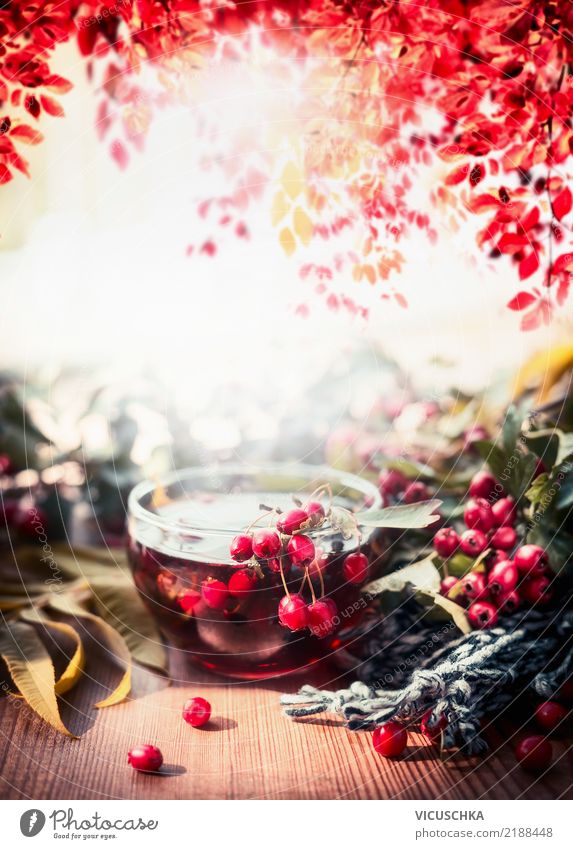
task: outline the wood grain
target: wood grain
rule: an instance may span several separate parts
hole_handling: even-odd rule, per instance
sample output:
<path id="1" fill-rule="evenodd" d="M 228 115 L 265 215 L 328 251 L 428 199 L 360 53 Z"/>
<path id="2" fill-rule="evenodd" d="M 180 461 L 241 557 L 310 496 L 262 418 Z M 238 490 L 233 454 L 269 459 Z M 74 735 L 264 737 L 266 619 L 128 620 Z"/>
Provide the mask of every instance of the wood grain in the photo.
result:
<path id="1" fill-rule="evenodd" d="M 259 684 L 222 681 L 189 667 L 180 653 L 171 650 L 172 684 L 140 668 L 135 671 L 133 696 L 121 705 L 97 712 L 92 706 L 117 680 L 117 671 L 104 656 L 91 659 L 86 671 L 88 679 L 68 695 L 61 712 L 71 729 L 84 732 L 81 740 L 66 739 L 44 725 L 26 706 L 6 697 L 0 698 L 0 797 L 12 799 L 156 799 L 482 799 L 572 798 L 573 774 L 573 750 L 570 738 L 554 741 L 555 763 L 545 776 L 535 777 L 514 764 L 511 735 L 506 729 L 491 731 L 492 752 L 486 759 L 470 759 L 457 756 L 441 761 L 436 749 L 415 733 L 405 755 L 399 760 L 382 759 L 372 751 L 369 733 L 348 732 L 334 717 L 293 722 L 283 717 L 277 698 L 282 691 L 295 691 L 302 682 L 286 678 Z M 135 773 L 126 763 L 126 751 L 136 742 L 153 742 L 161 748 L 165 761 L 162 776 Z M 181 720 L 181 703 L 193 694 L 206 696 L 213 705 L 213 721 L 203 729 L 192 729 Z M 316 672 L 315 683 L 341 686 L 334 673 L 326 669 Z"/>

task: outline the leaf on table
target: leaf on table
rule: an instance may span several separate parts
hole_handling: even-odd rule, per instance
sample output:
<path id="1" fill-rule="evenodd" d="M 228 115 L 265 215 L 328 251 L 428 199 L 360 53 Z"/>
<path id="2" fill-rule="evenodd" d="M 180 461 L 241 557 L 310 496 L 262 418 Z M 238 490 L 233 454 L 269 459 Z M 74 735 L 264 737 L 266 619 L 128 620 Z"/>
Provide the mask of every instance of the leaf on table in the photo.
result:
<path id="1" fill-rule="evenodd" d="M 434 604 L 446 612 L 461 632 L 465 634 L 469 633 L 472 629 L 467 617 L 465 610 L 453 600 L 447 597 L 442 595 L 438 592 L 431 592 L 427 590 L 421 590 L 422 595 L 428 596 Z"/>
<path id="2" fill-rule="evenodd" d="M 537 390 L 536 399 L 537 403 L 542 403 L 548 399 L 552 389 L 559 381 L 563 375 L 573 367 L 573 346 L 568 344 L 562 344 L 541 351 L 533 355 L 519 370 L 514 383 L 513 394 L 517 398 L 530 388 Z"/>
<path id="3" fill-rule="evenodd" d="M 384 592 L 401 592 L 408 584 L 418 590 L 436 591 L 440 588 L 441 579 L 439 571 L 434 562 L 434 554 L 422 560 L 415 562 L 373 581 L 362 588 L 364 592 L 374 596 Z"/>
<path id="4" fill-rule="evenodd" d="M 37 714 L 63 735 L 75 737 L 62 722 L 58 707 L 55 688 L 55 671 L 51 658 L 32 625 L 13 621 L 0 629 L 0 655 L 4 661 L 15 685 L 26 702 Z"/>
<path id="5" fill-rule="evenodd" d="M 440 517 L 437 512 L 443 501 L 436 499 L 425 501 L 413 504 L 388 507 L 377 510 L 368 510 L 354 514 L 360 526 L 371 527 L 413 529 L 426 527 L 437 521 Z"/>
<path id="6" fill-rule="evenodd" d="M 74 652 L 65 669 L 56 682 L 55 689 L 57 695 L 61 695 L 74 687 L 81 677 L 85 666 L 85 654 L 81 638 L 76 629 L 66 623 L 50 620 L 35 609 L 31 608 L 21 612 L 20 616 L 26 623 L 39 625 L 44 628 L 54 630 L 70 638 L 75 646 Z"/>

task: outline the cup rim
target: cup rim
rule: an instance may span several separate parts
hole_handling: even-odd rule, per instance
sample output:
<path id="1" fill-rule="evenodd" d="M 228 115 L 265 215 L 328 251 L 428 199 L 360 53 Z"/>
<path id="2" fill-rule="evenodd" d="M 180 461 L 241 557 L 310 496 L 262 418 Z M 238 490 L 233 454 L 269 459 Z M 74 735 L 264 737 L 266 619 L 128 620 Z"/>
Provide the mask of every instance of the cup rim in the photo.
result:
<path id="1" fill-rule="evenodd" d="M 382 506 L 382 499 L 378 488 L 367 479 L 353 473 L 339 470 L 324 464 L 319 465 L 300 463 L 275 463 L 264 464 L 224 463 L 188 467 L 163 475 L 154 481 L 146 479 L 137 484 L 130 492 L 128 498 L 128 519 L 134 518 L 165 532 L 179 532 L 183 534 L 189 534 L 195 531 L 204 535 L 233 537 L 237 533 L 237 529 L 212 527 L 206 528 L 162 516 L 149 510 L 140 503 L 141 499 L 159 486 L 167 487 L 178 483 L 186 477 L 196 476 L 233 475 L 277 474 L 305 476 L 311 481 L 315 478 L 326 479 L 330 478 L 340 484 L 360 491 L 369 502 L 361 512 L 367 512 L 378 509 Z"/>

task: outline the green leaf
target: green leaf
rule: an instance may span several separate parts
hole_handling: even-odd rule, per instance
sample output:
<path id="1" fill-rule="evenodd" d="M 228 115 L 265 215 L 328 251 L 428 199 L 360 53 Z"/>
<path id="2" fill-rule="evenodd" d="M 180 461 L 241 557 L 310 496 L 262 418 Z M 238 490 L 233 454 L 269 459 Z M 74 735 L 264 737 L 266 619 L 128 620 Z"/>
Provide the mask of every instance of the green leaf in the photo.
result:
<path id="1" fill-rule="evenodd" d="M 564 570 L 569 571 L 573 560 L 573 537 L 564 531 L 553 528 L 540 523 L 531 528 L 527 535 L 527 542 L 542 546 L 548 553 L 551 569 L 557 574 Z"/>
<path id="2" fill-rule="evenodd" d="M 545 463 L 548 468 L 553 467 L 556 463 L 560 448 L 560 440 L 562 432 L 556 429 L 548 429 L 550 428 L 532 432 L 525 434 L 527 448 Z"/>
<path id="3" fill-rule="evenodd" d="M 462 633 L 466 634 L 470 632 L 472 628 L 469 622 L 464 608 L 451 599 L 442 595 L 438 592 L 423 591 L 422 594 L 429 597 L 433 604 L 445 611 Z"/>
<path id="4" fill-rule="evenodd" d="M 6 665 L 13 681 L 26 703 L 43 719 L 62 734 L 74 737 L 62 722 L 57 703 L 55 673 L 52 661 L 46 649 L 33 627 L 25 623 L 13 622 L 0 629 L 0 654 Z"/>
<path id="5" fill-rule="evenodd" d="M 573 505 L 573 476 L 570 471 L 568 476 L 563 481 L 556 500 L 556 505 L 557 509 L 562 510 L 569 508 Z"/>
<path id="6" fill-rule="evenodd" d="M 441 500 L 434 499 L 409 505 L 402 505 L 384 508 L 377 510 L 369 510 L 354 514 L 359 525 L 369 527 L 394 528 L 424 528 L 436 522 L 440 517 L 436 512 L 442 504 Z"/>
<path id="7" fill-rule="evenodd" d="M 559 449 L 555 463 L 555 465 L 561 465 L 569 456 L 573 454 L 573 432 L 564 433 L 560 430 Z"/>
<path id="8" fill-rule="evenodd" d="M 549 476 L 546 472 L 537 476 L 525 494 L 525 496 L 530 502 L 533 505 L 540 503 L 549 480 Z"/>
<path id="9" fill-rule="evenodd" d="M 489 440 L 476 440 L 473 444 L 480 456 L 489 466 L 495 477 L 500 481 L 508 472 L 507 467 L 508 457 L 504 451 L 496 444 Z"/>
<path id="10" fill-rule="evenodd" d="M 413 460 L 401 458 L 394 458 L 392 459 L 383 459 L 382 466 L 385 468 L 401 471 L 407 478 L 424 478 L 432 480 L 436 479 L 436 472 L 431 466 Z"/>
<path id="11" fill-rule="evenodd" d="M 453 557 L 448 560 L 448 574 L 458 578 L 461 577 L 471 570 L 475 562 L 473 558 L 458 552 Z"/>
<path id="12" fill-rule="evenodd" d="M 502 434 L 502 441 L 505 452 L 509 455 L 514 451 L 521 433 L 522 418 L 514 405 L 510 405 L 507 409 L 503 425 Z"/>

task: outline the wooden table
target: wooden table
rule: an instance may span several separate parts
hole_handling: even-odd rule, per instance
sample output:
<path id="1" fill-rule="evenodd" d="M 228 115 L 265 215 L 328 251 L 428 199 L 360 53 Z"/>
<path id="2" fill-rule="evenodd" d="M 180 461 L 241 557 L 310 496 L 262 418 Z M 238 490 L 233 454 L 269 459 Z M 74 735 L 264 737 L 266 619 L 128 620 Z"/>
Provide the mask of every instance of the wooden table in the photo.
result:
<path id="1" fill-rule="evenodd" d="M 70 729 L 83 735 L 80 740 L 65 738 L 46 726 L 26 706 L 7 697 L 0 697 L 0 797 L 15 799 L 158 799 L 474 799 L 573 798 L 573 749 L 571 740 L 557 739 L 554 743 L 555 763 L 547 774 L 536 778 L 515 764 L 507 730 L 491 730 L 492 752 L 485 760 L 452 756 L 441 762 L 436 748 L 415 733 L 403 758 L 389 761 L 374 754 L 369 732 L 348 732 L 334 716 L 294 722 L 283 716 L 278 701 L 280 692 L 297 690 L 301 681 L 284 679 L 258 684 L 218 680 L 189 667 L 179 652 L 171 653 L 172 684 L 140 668 L 135 670 L 132 696 L 122 704 L 98 712 L 92 706 L 117 682 L 118 670 L 96 656 L 85 669 L 89 679 L 63 698 L 62 714 Z M 162 775 L 137 774 L 126 762 L 126 751 L 137 742 L 152 742 L 161 748 L 165 761 Z M 192 694 L 206 696 L 213 705 L 213 720 L 203 729 L 193 729 L 181 720 L 181 704 Z M 343 684 L 334 671 L 318 670 L 314 681 L 335 688 Z"/>

